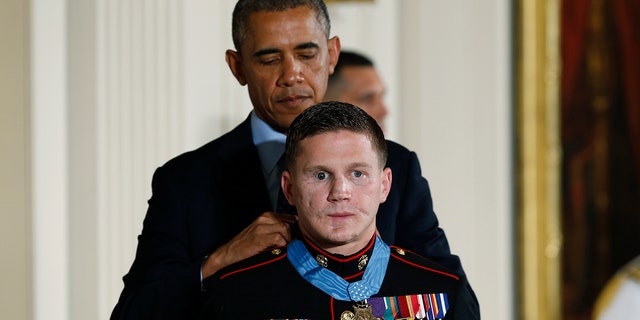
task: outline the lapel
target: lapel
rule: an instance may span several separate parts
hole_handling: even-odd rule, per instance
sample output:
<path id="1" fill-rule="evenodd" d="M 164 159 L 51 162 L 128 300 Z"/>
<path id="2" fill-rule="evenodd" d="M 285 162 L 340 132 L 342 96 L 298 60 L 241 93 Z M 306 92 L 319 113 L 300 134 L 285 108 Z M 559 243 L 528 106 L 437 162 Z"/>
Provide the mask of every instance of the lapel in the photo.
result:
<path id="1" fill-rule="evenodd" d="M 249 117 L 224 137 L 221 141 L 218 156 L 220 160 L 220 167 L 213 170 L 218 174 L 216 187 L 223 196 L 220 200 L 224 203 L 226 208 L 225 212 L 236 215 L 229 220 L 239 223 L 238 227 L 246 227 L 258 216 L 266 211 L 270 211 L 271 206 L 265 181 L 263 175 L 257 150 L 253 142 L 250 121 Z"/>

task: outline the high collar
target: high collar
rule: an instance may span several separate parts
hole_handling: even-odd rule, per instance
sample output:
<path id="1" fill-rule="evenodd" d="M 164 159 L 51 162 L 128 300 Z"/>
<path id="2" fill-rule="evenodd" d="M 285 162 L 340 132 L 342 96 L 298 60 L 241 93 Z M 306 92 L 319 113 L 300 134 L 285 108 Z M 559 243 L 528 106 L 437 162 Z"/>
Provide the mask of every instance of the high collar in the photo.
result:
<path id="1" fill-rule="evenodd" d="M 374 233 L 367 245 L 355 254 L 346 256 L 338 254 L 333 254 L 322 249 L 305 236 L 300 237 L 309 252 L 316 260 L 322 266 L 333 272 L 348 281 L 359 280 L 362 276 L 372 254 L 376 238 Z"/>

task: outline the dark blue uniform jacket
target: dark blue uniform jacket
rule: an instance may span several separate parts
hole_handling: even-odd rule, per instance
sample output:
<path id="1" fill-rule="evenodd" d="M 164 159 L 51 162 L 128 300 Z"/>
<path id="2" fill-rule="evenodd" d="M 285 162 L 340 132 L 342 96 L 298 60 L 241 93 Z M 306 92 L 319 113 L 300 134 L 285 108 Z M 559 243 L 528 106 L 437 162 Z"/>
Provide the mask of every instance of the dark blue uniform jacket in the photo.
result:
<path id="1" fill-rule="evenodd" d="M 356 302 L 335 299 L 300 276 L 287 257 L 287 247 L 266 252 L 222 269 L 207 281 L 208 297 L 203 310 L 202 319 L 211 320 L 234 319 L 353 319 Z M 391 254 L 382 285 L 378 293 L 366 300 L 374 316 L 380 319 L 477 319 L 473 307 L 473 299 L 467 290 L 464 277 L 456 274 L 437 264 L 409 251 L 391 246 Z M 353 282 L 361 279 L 371 255 L 375 241 L 371 240 L 366 248 L 351 256 L 332 255 L 314 245 L 308 241 L 304 242 L 307 249 L 317 259 L 326 262 L 325 267 L 349 282 Z"/>

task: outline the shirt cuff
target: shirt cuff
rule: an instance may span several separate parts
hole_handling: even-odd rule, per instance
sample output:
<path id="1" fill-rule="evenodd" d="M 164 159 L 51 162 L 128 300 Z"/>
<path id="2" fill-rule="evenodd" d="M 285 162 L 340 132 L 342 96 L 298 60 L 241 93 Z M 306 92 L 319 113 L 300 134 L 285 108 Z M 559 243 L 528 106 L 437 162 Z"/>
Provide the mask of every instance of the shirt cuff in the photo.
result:
<path id="1" fill-rule="evenodd" d="M 200 268 L 200 288 L 202 292 L 206 291 L 204 286 L 203 275 L 202 268 L 204 263 L 208 257 L 208 255 L 202 259 L 202 260 Z"/>

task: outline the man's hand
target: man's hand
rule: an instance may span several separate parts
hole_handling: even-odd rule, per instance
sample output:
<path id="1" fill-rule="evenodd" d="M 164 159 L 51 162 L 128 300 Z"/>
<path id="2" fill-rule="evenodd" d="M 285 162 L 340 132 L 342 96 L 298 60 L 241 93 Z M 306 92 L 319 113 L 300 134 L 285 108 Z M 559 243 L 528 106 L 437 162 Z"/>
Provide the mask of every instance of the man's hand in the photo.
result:
<path id="1" fill-rule="evenodd" d="M 265 212 L 246 228 L 232 239 L 228 242 L 220 247 L 209 256 L 202 265 L 202 275 L 203 279 L 207 278 L 217 271 L 224 267 L 241 260 L 245 259 L 272 247 L 285 246 L 291 239 L 290 224 L 297 222 L 297 216 L 286 214 L 281 214 L 270 212 Z"/>

